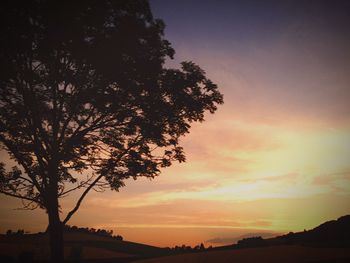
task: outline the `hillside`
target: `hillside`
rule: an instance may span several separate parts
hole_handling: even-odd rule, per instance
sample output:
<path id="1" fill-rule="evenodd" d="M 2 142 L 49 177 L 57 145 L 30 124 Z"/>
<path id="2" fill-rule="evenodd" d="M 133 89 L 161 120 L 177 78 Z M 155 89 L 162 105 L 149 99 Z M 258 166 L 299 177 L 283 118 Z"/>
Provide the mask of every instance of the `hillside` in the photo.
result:
<path id="1" fill-rule="evenodd" d="M 285 244 L 292 245 L 290 244 L 299 245 L 329 247 L 350 247 L 350 215 L 346 215 L 341 217 L 336 220 L 332 220 L 324 223 L 310 230 L 294 233 L 291 232 L 285 235 L 280 236 L 264 240 L 265 245 L 278 245 Z"/>
<path id="2" fill-rule="evenodd" d="M 350 262 L 350 214 L 325 223 L 308 231 L 293 233 L 266 239 L 259 237 L 244 238 L 233 245 L 218 247 L 207 250 L 185 250 L 181 251 L 162 248 L 121 240 L 108 236 L 102 236 L 91 233 L 65 232 L 64 236 L 65 248 L 65 259 L 70 260 L 81 260 L 77 262 L 105 263 L 132 262 L 136 261 L 141 263 L 192 262 L 250 262 L 306 262 L 323 263 Z M 32 258 L 38 261 L 47 261 L 49 257 L 48 235 L 44 233 L 36 234 L 14 235 L 0 235 L 0 256 L 1 262 L 13 262 L 13 258 L 21 262 L 23 258 L 28 259 Z"/>
<path id="3" fill-rule="evenodd" d="M 290 245 L 286 245 L 282 246 L 275 246 L 260 248 L 233 249 L 227 250 L 185 254 L 145 260 L 137 261 L 139 263 L 179 263 L 177 262 L 186 263 L 230 263 L 234 262 L 241 263 L 318 263 L 346 263 L 350 262 L 350 250 L 346 248 L 315 248 Z"/>
<path id="4" fill-rule="evenodd" d="M 315 228 L 310 230 L 296 233 L 291 233 L 273 238 L 265 239 L 258 237 L 245 238 L 232 245 L 213 248 L 212 251 L 185 254 L 145 260 L 139 261 L 139 263 L 174 263 L 178 262 L 195 263 L 229 263 L 233 262 L 248 263 L 277 263 L 281 262 L 286 263 L 295 263 L 299 262 L 312 263 L 346 263 L 350 262 L 350 215 L 346 215 L 338 219 L 326 222 Z"/>
<path id="5" fill-rule="evenodd" d="M 296 233 L 292 233 L 271 239 L 269 240 L 272 242 L 286 242 L 292 244 L 310 244 L 335 247 L 344 246 L 342 247 L 350 246 L 350 215 L 346 215 L 335 220 L 329 221 L 322 224 L 311 230 Z"/>
<path id="6" fill-rule="evenodd" d="M 336 220 L 332 220 L 324 223 L 310 230 L 305 230 L 301 232 L 297 232 L 295 233 L 291 232 L 287 234 L 271 238 L 264 239 L 258 236 L 244 238 L 240 240 L 235 244 L 217 247 L 213 248 L 215 250 L 237 249 L 244 248 L 248 248 L 263 247 L 281 245 L 298 245 L 316 247 L 350 247 L 350 215 L 346 215 L 341 217 Z"/>
<path id="7" fill-rule="evenodd" d="M 126 262 L 153 257 L 168 255 L 169 251 L 165 249 L 147 245 L 126 241 L 114 240 L 116 239 L 85 233 L 64 233 L 65 251 L 65 258 L 71 260 L 82 259 L 86 262 L 101 260 L 104 262 Z M 48 234 L 40 233 L 38 234 L 29 234 L 17 236 L 0 235 L 0 257 L 3 259 L 18 259 L 31 257 L 35 260 L 44 261 L 49 258 Z"/>

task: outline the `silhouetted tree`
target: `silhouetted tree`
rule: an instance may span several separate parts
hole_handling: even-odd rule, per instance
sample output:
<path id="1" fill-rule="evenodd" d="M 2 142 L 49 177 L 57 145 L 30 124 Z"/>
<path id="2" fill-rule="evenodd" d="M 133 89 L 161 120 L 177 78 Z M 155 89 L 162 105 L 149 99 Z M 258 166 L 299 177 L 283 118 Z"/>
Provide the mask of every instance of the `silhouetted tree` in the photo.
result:
<path id="1" fill-rule="evenodd" d="M 116 238 L 114 239 L 121 241 L 123 241 L 123 237 L 121 235 L 117 235 L 113 237 Z"/>
<path id="2" fill-rule="evenodd" d="M 1 1 L 0 12 L 2 38 L 0 42 L 0 144 L 18 164 L 11 168 L 2 163 L 0 167 L 0 193 L 27 201 L 25 208 L 33 209 L 38 206 L 46 210 L 48 215 L 51 252 L 52 259 L 58 262 L 63 260 L 63 227 L 78 209 L 85 197 L 91 189 L 101 190 L 107 188 L 117 190 L 124 185 L 124 180 L 141 176 L 152 178 L 160 174 L 160 168 L 169 166 L 174 161 L 185 162 L 185 156 L 178 139 L 189 132 L 191 123 L 204 120 L 204 112 L 214 113 L 217 105 L 224 101 L 215 84 L 206 78 L 205 72 L 192 62 L 183 62 L 181 69 L 168 69 L 164 67 L 165 58 L 173 58 L 174 51 L 167 40 L 163 38 L 164 23 L 152 17 L 148 2 L 143 0 L 126 1 L 96 1 L 91 0 L 77 1 L 48 1 L 44 0 L 16 1 Z M 76 204 L 65 217 L 61 220 L 59 199 L 78 189 L 83 190 Z"/>
<path id="3" fill-rule="evenodd" d="M 23 234 L 25 233 L 24 229 L 18 229 L 16 233 L 15 234 L 19 236 L 25 235 Z"/>
<path id="4" fill-rule="evenodd" d="M 237 244 L 238 247 L 258 247 L 266 245 L 266 243 L 264 239 L 260 236 L 256 236 L 258 237 L 252 237 L 244 238 L 238 241 Z"/>

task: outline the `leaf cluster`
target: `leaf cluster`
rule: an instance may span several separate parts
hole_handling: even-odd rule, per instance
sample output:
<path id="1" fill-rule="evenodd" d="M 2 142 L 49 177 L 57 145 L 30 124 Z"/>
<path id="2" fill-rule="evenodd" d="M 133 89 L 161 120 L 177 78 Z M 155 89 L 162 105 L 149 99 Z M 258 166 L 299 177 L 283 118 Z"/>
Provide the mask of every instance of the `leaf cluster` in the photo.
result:
<path id="1" fill-rule="evenodd" d="M 158 175 L 162 167 L 167 167 L 174 161 L 185 162 L 184 152 L 178 140 L 188 132 L 192 122 L 203 121 L 205 112 L 213 113 L 224 100 L 216 85 L 206 78 L 204 70 L 192 62 L 183 62 L 180 69 L 169 69 L 164 66 L 165 59 L 173 57 L 174 51 L 164 36 L 164 23 L 158 19 L 154 19 L 147 1 L 140 0 L 132 1 L 52 1 L 34 0 L 30 1 L 2 1 L 0 10 L 2 39 L 0 43 L 0 144 L 20 166 L 9 169 L 3 163 L 0 170 L 0 192 L 34 202 L 45 208 L 48 193 L 54 189 L 59 197 L 79 188 L 109 187 L 117 191 L 127 178 L 143 176 L 152 178 Z M 84 179 L 79 175 L 84 172 L 92 175 Z M 68 190 L 67 185 L 76 185 Z"/>

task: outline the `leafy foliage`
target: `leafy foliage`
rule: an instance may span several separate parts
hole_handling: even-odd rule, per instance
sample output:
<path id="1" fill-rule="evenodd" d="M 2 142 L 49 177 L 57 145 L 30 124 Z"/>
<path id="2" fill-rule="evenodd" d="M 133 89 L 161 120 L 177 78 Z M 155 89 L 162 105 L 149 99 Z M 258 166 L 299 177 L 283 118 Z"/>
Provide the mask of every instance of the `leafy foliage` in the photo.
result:
<path id="1" fill-rule="evenodd" d="M 173 161 L 185 162 L 184 150 L 179 144 L 179 138 L 189 132 L 192 122 L 203 121 L 205 112 L 215 113 L 216 105 L 223 103 L 223 98 L 216 85 L 206 78 L 204 71 L 192 62 L 183 62 L 180 69 L 168 69 L 164 67 L 165 59 L 173 57 L 174 51 L 167 40 L 163 38 L 164 22 L 153 18 L 148 3 L 144 1 L 38 1 L 2 1 L 0 10 L 2 39 L 0 45 L 0 144 L 19 165 L 10 169 L 2 163 L 0 167 L 0 192 L 28 201 L 27 208 L 34 208 L 38 205 L 47 210 L 50 205 L 47 197 L 53 193 L 59 199 L 75 189 L 86 188 L 82 196 L 65 221 L 78 209 L 81 202 L 90 189 L 103 189 L 107 187 L 117 191 L 127 178 L 147 177 L 153 178 L 159 174 L 161 168 L 170 166 Z"/>

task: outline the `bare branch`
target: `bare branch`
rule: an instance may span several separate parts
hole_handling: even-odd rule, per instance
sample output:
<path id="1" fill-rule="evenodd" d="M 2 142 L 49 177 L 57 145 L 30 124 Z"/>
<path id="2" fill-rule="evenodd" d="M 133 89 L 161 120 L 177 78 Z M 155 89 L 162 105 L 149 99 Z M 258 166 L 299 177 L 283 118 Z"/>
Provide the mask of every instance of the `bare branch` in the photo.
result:
<path id="1" fill-rule="evenodd" d="M 80 197 L 77 202 L 74 208 L 67 214 L 66 218 L 62 221 L 64 225 L 65 224 L 66 224 L 72 216 L 79 208 L 83 200 L 88 193 L 99 181 L 103 176 L 104 178 L 105 173 L 101 173 L 85 190 Z M 124 155 L 129 152 L 129 150 L 139 143 L 143 139 L 138 140 L 140 136 L 137 136 L 134 143 L 130 144 L 130 146 L 123 151 L 118 157 L 116 161 L 117 162 L 119 162 Z"/>
<path id="2" fill-rule="evenodd" d="M 33 184 L 35 183 L 27 178 L 20 176 L 19 177 L 19 178 L 30 183 L 31 185 L 35 185 Z"/>
<path id="3" fill-rule="evenodd" d="M 73 191 L 81 188 L 86 186 L 92 179 L 95 176 L 92 176 L 85 181 L 83 181 L 77 185 L 77 186 L 70 189 L 59 194 L 58 197 L 62 197 Z"/>
<path id="4" fill-rule="evenodd" d="M 64 225 L 65 224 L 66 224 L 73 215 L 79 208 L 83 200 L 88 193 L 93 187 L 104 175 L 105 174 L 102 174 L 98 176 L 86 189 L 78 200 L 74 208 L 67 214 L 66 218 L 62 221 Z"/>
<path id="5" fill-rule="evenodd" d="M 22 199 L 33 202 L 38 203 L 40 204 L 39 200 L 38 200 L 24 196 L 17 194 L 11 193 L 1 190 L 0 189 L 0 193 L 13 197 L 17 198 Z"/>
<path id="6" fill-rule="evenodd" d="M 23 207 L 15 209 L 18 210 L 34 210 L 40 206 L 41 205 L 35 202 L 31 201 L 27 203 L 26 204 L 22 198 L 21 202 L 22 200 Z"/>

